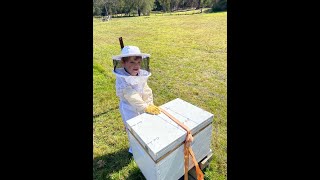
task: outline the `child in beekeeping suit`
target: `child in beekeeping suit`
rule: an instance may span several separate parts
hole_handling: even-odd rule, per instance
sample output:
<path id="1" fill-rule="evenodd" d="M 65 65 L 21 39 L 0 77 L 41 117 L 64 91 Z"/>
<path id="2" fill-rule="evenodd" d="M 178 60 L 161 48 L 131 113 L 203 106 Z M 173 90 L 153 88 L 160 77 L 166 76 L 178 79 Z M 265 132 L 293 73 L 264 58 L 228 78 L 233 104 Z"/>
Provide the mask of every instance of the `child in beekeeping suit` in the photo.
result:
<path id="1" fill-rule="evenodd" d="M 114 71 L 113 72 L 116 76 L 116 94 L 120 100 L 119 108 L 123 121 L 126 127 L 126 121 L 136 116 L 145 112 L 151 114 L 160 114 L 160 109 L 153 104 L 153 96 L 151 88 L 148 86 L 147 82 L 148 78 L 151 74 L 149 68 L 149 60 L 150 54 L 141 53 L 139 48 L 135 46 L 126 46 L 122 48 L 121 55 L 113 56 Z M 132 153 L 130 147 L 128 152 Z"/>

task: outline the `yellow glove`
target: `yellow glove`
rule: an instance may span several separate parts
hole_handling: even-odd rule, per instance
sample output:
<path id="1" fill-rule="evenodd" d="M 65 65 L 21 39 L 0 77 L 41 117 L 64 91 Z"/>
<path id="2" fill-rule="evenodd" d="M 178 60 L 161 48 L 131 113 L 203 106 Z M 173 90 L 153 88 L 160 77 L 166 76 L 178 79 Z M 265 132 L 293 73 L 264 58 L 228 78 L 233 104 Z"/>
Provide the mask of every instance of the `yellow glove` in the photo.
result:
<path id="1" fill-rule="evenodd" d="M 147 113 L 155 115 L 160 114 L 160 110 L 157 106 L 153 105 L 148 105 L 145 110 L 146 113 L 147 111 Z"/>

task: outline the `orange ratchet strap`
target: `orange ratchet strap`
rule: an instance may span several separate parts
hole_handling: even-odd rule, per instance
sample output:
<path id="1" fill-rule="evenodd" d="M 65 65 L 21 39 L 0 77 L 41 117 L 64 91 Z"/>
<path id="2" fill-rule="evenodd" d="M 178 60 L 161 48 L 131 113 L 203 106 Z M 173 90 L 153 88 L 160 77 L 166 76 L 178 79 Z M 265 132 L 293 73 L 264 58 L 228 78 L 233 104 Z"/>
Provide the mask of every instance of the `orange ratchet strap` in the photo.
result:
<path id="1" fill-rule="evenodd" d="M 191 147 L 190 144 L 193 140 L 190 129 L 179 121 L 179 120 L 174 117 L 165 110 L 159 107 L 160 110 L 172 120 L 175 122 L 185 130 L 187 131 L 187 134 L 186 139 L 184 145 L 184 163 L 185 167 L 184 172 L 185 172 L 184 176 L 184 180 L 188 180 L 188 176 L 189 158 L 189 154 L 191 155 L 193 163 L 195 164 L 196 170 L 197 180 L 203 180 L 204 178 L 204 176 L 199 166 Z"/>

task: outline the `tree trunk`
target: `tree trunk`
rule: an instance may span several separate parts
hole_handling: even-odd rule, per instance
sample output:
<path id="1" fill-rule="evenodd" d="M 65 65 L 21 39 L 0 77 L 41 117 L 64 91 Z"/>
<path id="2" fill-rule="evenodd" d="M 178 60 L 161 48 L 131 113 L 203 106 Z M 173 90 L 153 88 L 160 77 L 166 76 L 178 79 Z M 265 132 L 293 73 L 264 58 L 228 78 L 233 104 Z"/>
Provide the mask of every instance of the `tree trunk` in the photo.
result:
<path id="1" fill-rule="evenodd" d="M 200 9 L 201 1 L 202 0 L 198 0 L 198 3 L 196 9 Z"/>
<path id="2" fill-rule="evenodd" d="M 108 12 L 106 5 L 105 4 L 105 9 L 106 13 L 105 16 L 108 16 L 109 15 Z"/>

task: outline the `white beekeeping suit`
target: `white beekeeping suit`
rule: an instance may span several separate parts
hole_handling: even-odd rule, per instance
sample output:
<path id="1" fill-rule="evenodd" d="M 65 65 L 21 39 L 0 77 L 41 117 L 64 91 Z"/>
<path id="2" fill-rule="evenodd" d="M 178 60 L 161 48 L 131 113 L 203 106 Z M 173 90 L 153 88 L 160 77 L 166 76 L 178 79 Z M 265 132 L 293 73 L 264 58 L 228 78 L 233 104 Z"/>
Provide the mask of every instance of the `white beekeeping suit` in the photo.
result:
<path id="1" fill-rule="evenodd" d="M 138 76 L 132 76 L 128 73 L 122 68 L 118 68 L 116 72 L 113 73 L 116 75 L 116 95 L 119 97 L 120 101 L 119 107 L 122 118 L 124 122 L 132 118 L 144 112 L 144 111 L 148 105 L 153 104 L 153 96 L 151 88 L 147 84 L 148 77 L 152 74 L 145 70 L 140 69 Z"/>
<path id="2" fill-rule="evenodd" d="M 120 101 L 119 107 L 123 122 L 127 127 L 126 121 L 140 114 L 145 112 L 153 114 L 160 114 L 160 109 L 153 104 L 153 96 L 151 88 L 148 86 L 147 81 L 151 74 L 149 70 L 149 54 L 141 53 L 138 47 L 134 46 L 126 46 L 121 50 L 121 55 L 113 56 L 114 71 L 113 72 L 116 76 L 116 95 L 119 97 Z M 128 152 L 132 153 L 130 147 Z M 126 128 L 127 134 L 129 130 Z M 122 59 L 127 58 L 125 61 Z M 128 60 L 129 56 L 131 60 Z"/>

